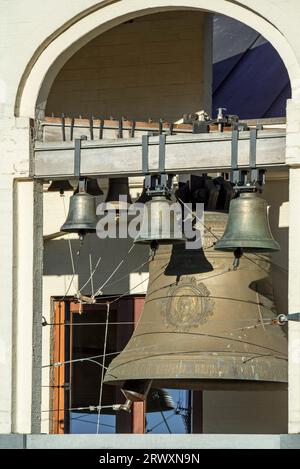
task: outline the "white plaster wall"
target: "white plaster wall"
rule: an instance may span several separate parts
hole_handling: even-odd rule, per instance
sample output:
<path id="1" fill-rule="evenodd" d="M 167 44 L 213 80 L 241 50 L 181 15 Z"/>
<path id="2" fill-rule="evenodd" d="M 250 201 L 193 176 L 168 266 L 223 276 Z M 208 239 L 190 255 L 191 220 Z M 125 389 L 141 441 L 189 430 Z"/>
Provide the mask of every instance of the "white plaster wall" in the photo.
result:
<path id="1" fill-rule="evenodd" d="M 19 81 L 30 59 L 37 47 L 50 35 L 63 24 L 83 10 L 99 2 L 95 0 L 81 0 L 69 1 L 49 0 L 42 2 L 35 0 L 28 0 L 24 1 L 14 0 L 1 0 L 0 37 L 0 85 L 2 100 L 0 113 L 7 116 L 13 117 L 13 108 Z"/>
<path id="2" fill-rule="evenodd" d="M 0 374 L 1 378 L 0 395 L 0 433 L 9 433 L 11 429 L 12 385 L 12 351 L 13 317 L 12 319 L 13 309 L 12 298 L 7 298 L 13 287 L 13 270 L 12 266 L 13 260 L 13 239 L 12 235 L 13 217 L 13 179 L 10 177 L 0 177 L 0 215 L 5 222 L 5 229 L 0 229 L 0 247 L 1 257 L 0 282 L 0 316 L 1 328 L 3 332 L 0 336 Z"/>
<path id="3" fill-rule="evenodd" d="M 282 434 L 287 433 L 288 427 L 288 398 L 287 391 L 275 391 L 256 391 L 248 392 L 218 391 L 204 392 L 203 402 L 204 410 L 204 433 L 215 434 Z"/>
<path id="4" fill-rule="evenodd" d="M 15 230 L 15 255 L 14 260 L 15 276 L 14 305 L 15 303 L 14 330 L 15 339 L 14 348 L 13 373 L 14 377 L 14 397 L 12 406 L 14 413 L 14 426 L 13 431 L 17 433 L 20 432 L 30 433 L 31 429 L 31 388 L 30 384 L 32 380 L 32 312 L 31 307 L 33 299 L 33 271 L 32 267 L 33 245 L 33 183 L 30 181 L 18 181 L 15 186 L 15 221 L 17 221 L 17 230 Z"/>

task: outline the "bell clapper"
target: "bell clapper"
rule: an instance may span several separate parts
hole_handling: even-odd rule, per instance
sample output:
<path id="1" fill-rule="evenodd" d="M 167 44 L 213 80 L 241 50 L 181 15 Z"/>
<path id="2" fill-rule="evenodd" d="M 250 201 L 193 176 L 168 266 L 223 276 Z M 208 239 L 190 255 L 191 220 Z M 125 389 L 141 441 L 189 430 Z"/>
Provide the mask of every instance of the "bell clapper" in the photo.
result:
<path id="1" fill-rule="evenodd" d="M 153 241 L 152 241 L 150 245 L 151 255 L 151 259 L 154 260 L 155 255 L 159 245 L 158 246 L 158 242 L 155 240 Z"/>
<path id="2" fill-rule="evenodd" d="M 114 409 L 114 410 L 119 411 L 121 410 L 127 412 L 127 413 L 131 413 L 133 401 L 127 399 L 125 403 L 123 404 L 117 404 Z"/>
<path id="3" fill-rule="evenodd" d="M 233 269 L 235 271 L 237 270 L 240 264 L 240 258 L 242 257 L 243 253 L 243 252 L 242 248 L 238 248 L 234 250 L 234 254 Z"/>
<path id="4" fill-rule="evenodd" d="M 80 246 L 79 250 L 77 251 L 77 255 L 81 254 L 80 253 L 80 250 L 83 244 L 84 240 L 86 234 L 85 231 L 79 231 L 78 236 L 79 236 Z"/>

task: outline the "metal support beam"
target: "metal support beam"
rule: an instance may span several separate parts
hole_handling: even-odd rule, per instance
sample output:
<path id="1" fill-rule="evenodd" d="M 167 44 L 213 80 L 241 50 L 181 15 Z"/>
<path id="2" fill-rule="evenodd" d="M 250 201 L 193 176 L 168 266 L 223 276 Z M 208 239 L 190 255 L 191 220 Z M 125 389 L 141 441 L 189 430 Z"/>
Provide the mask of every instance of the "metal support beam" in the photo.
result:
<path id="1" fill-rule="evenodd" d="M 231 169 L 231 153 L 232 143 L 231 132 L 222 133 L 178 135 L 167 136 L 165 150 L 165 172 L 169 174 L 188 173 L 199 171 L 225 171 Z M 140 176 L 144 174 L 143 156 L 143 146 L 141 137 L 128 139 L 99 140 L 81 142 L 81 176 L 88 176 L 111 177 L 116 176 Z M 37 142 L 35 146 L 34 171 L 35 178 L 53 179 L 74 176 L 74 142 L 44 143 Z M 285 131 L 278 129 L 276 131 L 264 130 L 257 132 L 256 160 L 258 168 L 276 167 L 285 166 Z M 249 157 L 250 131 L 239 132 L 237 165 L 239 169 L 244 168 L 249 168 Z M 160 140 L 159 136 L 149 137 L 149 174 L 156 174 L 159 166 L 159 150 Z"/>

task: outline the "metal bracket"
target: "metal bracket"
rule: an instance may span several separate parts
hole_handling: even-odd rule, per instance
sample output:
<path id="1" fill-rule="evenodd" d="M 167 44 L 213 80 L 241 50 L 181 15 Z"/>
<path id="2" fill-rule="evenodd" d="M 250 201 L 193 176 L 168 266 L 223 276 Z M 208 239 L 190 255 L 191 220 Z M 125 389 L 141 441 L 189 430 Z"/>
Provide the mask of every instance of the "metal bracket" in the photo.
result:
<path id="1" fill-rule="evenodd" d="M 74 163 L 74 173 L 75 177 L 80 178 L 81 160 L 81 143 L 83 140 L 87 140 L 87 136 L 84 135 L 79 138 L 76 138 L 75 141 Z"/>
<path id="2" fill-rule="evenodd" d="M 147 175 L 149 172 L 149 136 L 147 135 L 143 135 L 142 138 L 142 170 L 145 175 Z"/>
<path id="3" fill-rule="evenodd" d="M 209 131 L 209 122 L 207 121 L 194 120 L 193 123 L 193 133 L 197 134 L 204 133 L 208 133 Z"/>
<path id="4" fill-rule="evenodd" d="M 251 171 L 251 183 L 254 183 L 258 181 L 259 177 L 258 178 L 259 175 L 258 170 L 256 165 L 257 147 L 257 136 L 258 130 L 262 130 L 262 126 L 260 125 L 261 126 L 257 125 L 255 129 L 251 129 L 250 132 L 250 146 L 249 163 Z"/>
<path id="5" fill-rule="evenodd" d="M 169 195 L 172 188 L 172 184 L 173 176 L 165 173 L 165 155 L 166 135 L 162 133 L 159 137 L 159 162 L 158 173 L 155 175 L 149 175 L 149 135 L 142 135 L 142 170 L 145 175 L 145 187 L 147 194 L 154 195 Z"/>
<path id="6" fill-rule="evenodd" d="M 161 134 L 159 137 L 159 173 L 164 173 L 165 171 L 165 154 L 166 138 L 165 134 Z"/>
<path id="7" fill-rule="evenodd" d="M 231 182 L 235 184 L 236 186 L 239 182 L 240 178 L 238 167 L 238 150 L 239 130 L 237 129 L 232 131 L 231 153 Z"/>
<path id="8" fill-rule="evenodd" d="M 231 180 L 235 185 L 235 191 L 255 191 L 262 186 L 265 182 L 265 170 L 258 170 L 256 162 L 257 150 L 257 132 L 262 129 L 262 125 L 257 125 L 255 129 L 250 129 L 250 147 L 249 156 L 250 178 L 249 177 L 249 170 L 238 170 L 238 148 L 239 132 L 239 128 L 235 128 L 232 132 L 232 141 L 231 164 Z"/>

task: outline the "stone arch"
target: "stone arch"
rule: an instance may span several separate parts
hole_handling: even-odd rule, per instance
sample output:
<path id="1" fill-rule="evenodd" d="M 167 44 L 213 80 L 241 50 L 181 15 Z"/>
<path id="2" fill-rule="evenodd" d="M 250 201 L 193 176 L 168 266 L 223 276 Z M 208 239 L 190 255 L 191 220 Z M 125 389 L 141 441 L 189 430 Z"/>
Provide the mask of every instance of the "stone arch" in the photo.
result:
<path id="1" fill-rule="evenodd" d="M 64 25 L 42 44 L 35 53 L 24 71 L 18 90 L 15 106 L 15 116 L 35 118 L 36 110 L 43 110 L 52 84 L 58 72 L 70 57 L 83 46 L 95 37 L 127 20 L 150 14 L 171 10 L 199 10 L 224 14 L 246 24 L 260 33 L 270 42 L 280 55 L 287 69 L 290 78 L 293 98 L 298 98 L 300 77 L 300 66 L 288 41 L 275 25 L 269 20 L 238 2 L 234 2 L 226 0 L 216 0 L 207 7 L 207 0 L 134 0 L 129 2 L 125 0 L 106 0 L 95 5 Z"/>

